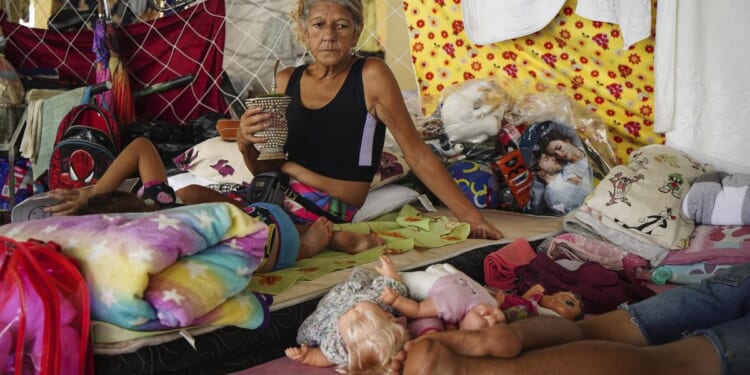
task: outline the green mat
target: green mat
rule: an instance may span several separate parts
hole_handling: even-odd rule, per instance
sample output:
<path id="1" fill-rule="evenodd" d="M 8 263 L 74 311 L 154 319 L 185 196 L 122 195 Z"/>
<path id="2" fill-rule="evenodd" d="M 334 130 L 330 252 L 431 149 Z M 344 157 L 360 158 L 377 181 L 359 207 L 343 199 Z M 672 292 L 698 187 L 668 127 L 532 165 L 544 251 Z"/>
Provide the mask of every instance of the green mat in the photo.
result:
<path id="1" fill-rule="evenodd" d="M 279 271 L 254 275 L 247 290 L 274 295 L 284 292 L 300 280 L 314 280 L 332 272 L 376 261 L 382 253 L 393 254 L 402 253 L 415 249 L 435 248 L 461 242 L 467 239 L 470 231 L 470 226 L 466 223 L 451 221 L 446 216 L 430 217 L 422 214 L 410 205 L 405 205 L 397 212 L 383 216 L 373 221 L 333 225 L 335 230 L 347 230 L 360 233 L 375 232 L 385 241 L 385 245 L 352 255 L 338 251 L 326 250 L 312 257 L 300 260 L 292 267 Z"/>

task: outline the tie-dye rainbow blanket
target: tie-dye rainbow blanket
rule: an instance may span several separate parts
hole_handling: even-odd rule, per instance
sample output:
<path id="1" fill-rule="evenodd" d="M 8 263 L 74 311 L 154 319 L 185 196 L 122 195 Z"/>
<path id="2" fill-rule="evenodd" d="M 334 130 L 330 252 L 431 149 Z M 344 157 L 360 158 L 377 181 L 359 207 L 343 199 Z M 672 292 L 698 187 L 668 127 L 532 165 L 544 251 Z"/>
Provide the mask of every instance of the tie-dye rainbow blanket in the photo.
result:
<path id="1" fill-rule="evenodd" d="M 244 291 L 262 258 L 267 235 L 267 226 L 233 206 L 223 202 L 180 207 L 157 212 L 78 216 L 58 216 L 0 226 L 0 234 L 18 240 L 35 239 L 45 241 L 53 241 L 61 245 L 65 254 L 76 260 L 89 285 L 92 319 L 108 322 L 130 330 L 147 331 L 202 325 L 234 325 L 250 329 L 260 327 L 268 318 L 268 302 L 260 295 Z"/>

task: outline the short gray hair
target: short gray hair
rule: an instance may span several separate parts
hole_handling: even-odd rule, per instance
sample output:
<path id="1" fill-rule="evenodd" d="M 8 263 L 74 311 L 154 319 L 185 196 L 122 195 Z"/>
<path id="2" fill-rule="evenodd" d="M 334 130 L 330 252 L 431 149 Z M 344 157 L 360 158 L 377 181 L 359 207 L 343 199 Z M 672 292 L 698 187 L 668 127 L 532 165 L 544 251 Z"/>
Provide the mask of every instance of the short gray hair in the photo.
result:
<path id="1" fill-rule="evenodd" d="M 364 14 L 362 0 L 297 0 L 296 4 L 290 13 L 290 18 L 293 22 L 293 29 L 295 32 L 299 41 L 303 43 L 306 42 L 303 39 L 306 22 L 309 16 L 310 9 L 315 5 L 328 2 L 337 4 L 346 8 L 352 15 L 354 23 L 355 31 L 357 34 L 361 33 L 364 27 Z"/>

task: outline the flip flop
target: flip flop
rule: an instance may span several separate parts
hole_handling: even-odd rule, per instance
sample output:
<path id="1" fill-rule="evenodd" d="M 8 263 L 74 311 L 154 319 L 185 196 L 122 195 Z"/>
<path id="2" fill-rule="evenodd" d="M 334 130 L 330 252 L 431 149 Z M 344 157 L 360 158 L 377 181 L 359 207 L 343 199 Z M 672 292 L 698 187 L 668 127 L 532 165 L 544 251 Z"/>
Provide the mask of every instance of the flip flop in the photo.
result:
<path id="1" fill-rule="evenodd" d="M 48 196 L 46 193 L 42 193 L 30 197 L 26 199 L 14 206 L 11 212 L 11 223 L 20 222 L 30 220 L 40 219 L 52 216 L 52 213 L 44 211 L 44 208 L 60 203 L 61 201 Z"/>

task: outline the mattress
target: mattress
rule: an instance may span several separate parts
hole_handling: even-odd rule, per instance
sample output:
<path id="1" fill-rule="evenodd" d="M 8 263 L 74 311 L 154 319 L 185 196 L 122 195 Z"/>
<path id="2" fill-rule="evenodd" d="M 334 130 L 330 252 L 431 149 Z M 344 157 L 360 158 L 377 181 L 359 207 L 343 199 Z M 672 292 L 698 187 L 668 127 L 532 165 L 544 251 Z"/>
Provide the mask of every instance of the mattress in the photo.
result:
<path id="1" fill-rule="evenodd" d="M 233 327 L 198 327 L 194 329 L 162 333 L 155 335 L 137 335 L 106 324 L 94 324 L 93 329 L 95 340 L 95 369 L 98 374 L 224 374 L 248 368 L 281 357 L 285 348 L 295 345 L 296 332 L 300 324 L 315 308 L 319 299 L 334 285 L 346 279 L 351 270 L 339 270 L 312 281 L 301 281 L 292 288 L 273 297 L 270 306 L 270 320 L 267 326 L 252 330 Z M 474 279 L 483 282 L 483 258 L 517 237 L 527 238 L 534 246 L 544 239 L 562 232 L 562 219 L 556 217 L 528 215 L 496 210 L 488 210 L 483 212 L 487 219 L 501 229 L 506 237 L 502 240 L 483 240 L 469 239 L 457 244 L 426 250 L 414 250 L 391 257 L 394 263 L 400 271 L 419 269 L 431 264 L 443 262 L 450 263 Z M 437 215 L 452 216 L 448 210 L 439 209 Z M 375 262 L 364 266 L 374 268 Z"/>

